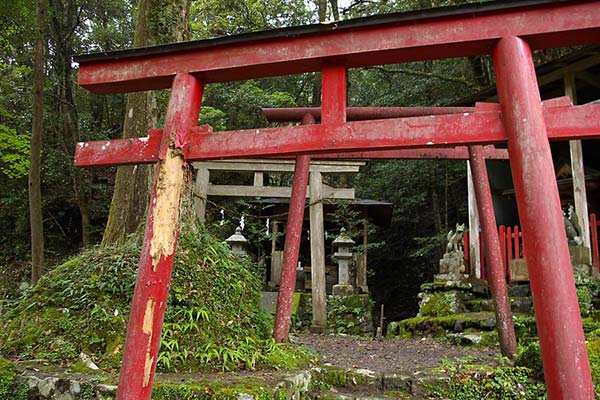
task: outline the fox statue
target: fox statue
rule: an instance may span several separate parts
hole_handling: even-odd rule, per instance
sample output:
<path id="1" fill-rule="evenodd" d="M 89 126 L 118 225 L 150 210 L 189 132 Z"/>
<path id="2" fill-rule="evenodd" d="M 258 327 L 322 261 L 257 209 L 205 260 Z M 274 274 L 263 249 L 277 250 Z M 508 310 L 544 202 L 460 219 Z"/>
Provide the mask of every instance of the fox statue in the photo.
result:
<path id="1" fill-rule="evenodd" d="M 450 253 L 453 251 L 463 251 L 463 237 L 465 230 L 465 224 L 460 224 L 456 223 L 456 229 L 449 232 L 447 236 L 448 244 L 447 243 L 446 253 Z"/>

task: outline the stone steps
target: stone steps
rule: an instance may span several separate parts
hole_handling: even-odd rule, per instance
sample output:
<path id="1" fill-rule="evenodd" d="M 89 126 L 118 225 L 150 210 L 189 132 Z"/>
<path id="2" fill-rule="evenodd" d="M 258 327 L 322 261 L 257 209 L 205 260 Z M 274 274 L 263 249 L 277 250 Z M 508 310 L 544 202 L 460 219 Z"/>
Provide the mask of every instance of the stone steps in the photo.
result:
<path id="1" fill-rule="evenodd" d="M 510 297 L 511 311 L 514 313 L 518 313 L 523 314 L 532 313 L 533 307 L 533 303 L 531 297 Z M 469 312 L 494 312 L 494 307 L 492 299 L 475 299 L 466 301 L 465 302 L 465 306 Z"/>
<path id="2" fill-rule="evenodd" d="M 424 399 L 429 398 L 429 387 L 436 385 L 444 385 L 448 378 L 436 370 L 422 371 L 418 374 L 405 373 L 383 374 L 367 370 L 355 369 L 344 370 L 329 366 L 322 369 L 320 374 L 314 375 L 313 386 L 314 390 L 308 394 L 307 398 L 317 400 L 365 400 L 406 398 L 407 399 Z"/>
<path id="3" fill-rule="evenodd" d="M 330 365 L 325 365 L 295 372 L 265 372 L 257 371 L 241 373 L 208 374 L 158 374 L 154 387 L 154 393 L 157 398 L 204 398 L 205 394 L 211 392 L 216 398 L 237 400 L 268 399 L 379 399 L 402 398 L 425 399 L 428 393 L 426 386 L 435 383 L 443 384 L 447 378 L 434 370 L 423 371 L 417 374 L 384 374 L 357 368 L 343 369 Z M 27 369 L 17 379 L 16 384 L 26 390 L 30 398 L 41 400 L 61 399 L 66 400 L 86 400 L 92 398 L 102 400 L 114 400 L 116 392 L 115 376 L 99 375 L 71 374 L 62 372 L 50 373 L 35 372 Z M 176 397 L 164 397 L 168 393 Z"/>
<path id="4" fill-rule="evenodd" d="M 486 283 L 480 280 L 469 279 L 456 281 L 436 281 L 422 285 L 420 308 L 418 316 L 398 322 L 393 322 L 388 325 L 386 336 L 419 337 L 429 336 L 438 337 L 444 337 L 458 344 L 472 344 L 488 346 L 494 346 L 498 342 L 493 304 Z M 530 288 L 528 284 L 513 284 L 508 286 L 511 308 L 515 322 L 515 328 L 518 336 L 533 336 L 536 332 Z"/>

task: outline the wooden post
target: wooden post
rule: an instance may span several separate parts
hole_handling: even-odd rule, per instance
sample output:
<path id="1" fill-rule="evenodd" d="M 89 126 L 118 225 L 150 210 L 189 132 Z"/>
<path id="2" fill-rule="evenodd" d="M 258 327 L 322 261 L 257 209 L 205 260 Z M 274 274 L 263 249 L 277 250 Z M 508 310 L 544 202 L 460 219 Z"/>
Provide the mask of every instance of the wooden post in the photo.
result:
<path id="1" fill-rule="evenodd" d="M 255 172 L 254 175 L 254 179 L 253 186 L 260 187 L 264 186 L 264 174 L 261 172 Z"/>
<path id="2" fill-rule="evenodd" d="M 196 78 L 188 74 L 177 74 L 173 82 L 159 156 L 160 160 L 156 167 L 154 187 L 151 197 L 140 260 L 130 315 L 117 394 L 117 400 L 147 400 L 151 398 L 153 380 L 160 344 L 161 333 L 179 230 L 180 204 L 185 188 L 186 171 L 180 149 L 187 143 L 192 126 L 197 125 L 203 86 Z"/>
<path id="3" fill-rule="evenodd" d="M 194 205 L 199 221 L 203 224 L 205 223 L 206 213 L 207 195 L 210 178 L 210 171 L 206 168 L 202 167 L 198 169 L 197 174 L 194 191 Z"/>
<path id="4" fill-rule="evenodd" d="M 472 275 L 474 273 L 476 278 L 482 279 L 481 272 L 480 240 L 480 222 L 475 193 L 473 185 L 473 180 L 470 162 L 467 160 L 467 178 L 468 200 L 469 226 L 469 247 L 466 249 L 469 253 L 470 270 Z"/>
<path id="5" fill-rule="evenodd" d="M 319 172 L 311 172 L 309 184 L 310 192 L 310 231 L 311 265 L 312 297 L 313 319 L 311 329 L 316 332 L 325 332 L 327 325 L 326 300 L 326 285 L 325 262 L 323 212 L 322 195 L 322 174 Z"/>
<path id="6" fill-rule="evenodd" d="M 271 223 L 272 240 L 271 238 L 271 256 L 277 249 L 277 242 L 279 226 L 276 220 Z"/>
<path id="7" fill-rule="evenodd" d="M 360 289 L 362 293 L 368 293 L 367 270 L 367 261 L 368 253 L 367 255 L 368 233 L 368 222 L 366 217 L 363 222 L 363 242 L 364 250 L 361 261 L 357 262 L 356 285 Z"/>
<path id="8" fill-rule="evenodd" d="M 574 200 L 574 205 L 579 225 L 582 231 L 581 236 L 584 245 L 589 253 L 591 249 L 589 215 L 586 191 L 585 174 L 583 162 L 582 145 L 581 140 L 569 140 Z M 573 104 L 577 104 L 576 85 L 574 77 L 572 72 L 567 72 L 564 77 L 564 83 L 565 95 L 569 96 Z"/>
<path id="9" fill-rule="evenodd" d="M 559 195 L 537 81 L 530 47 L 523 39 L 513 36 L 501 38 L 493 51 L 493 60 L 503 120 L 508 139 L 509 156 L 527 257 L 527 261 L 548 396 L 549 400 L 566 399 L 594 399 L 594 393 L 574 278 L 561 210 Z"/>

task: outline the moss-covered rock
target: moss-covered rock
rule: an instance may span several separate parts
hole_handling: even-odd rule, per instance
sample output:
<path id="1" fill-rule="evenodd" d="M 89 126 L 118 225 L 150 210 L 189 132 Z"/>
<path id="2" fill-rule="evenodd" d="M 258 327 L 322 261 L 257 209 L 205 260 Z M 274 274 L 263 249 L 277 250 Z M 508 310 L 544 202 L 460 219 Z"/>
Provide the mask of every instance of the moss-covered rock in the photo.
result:
<path id="1" fill-rule="evenodd" d="M 328 296 L 327 301 L 327 314 L 328 330 L 332 333 L 339 333 L 355 335 L 370 335 L 373 331 L 373 303 L 369 294 L 356 294 L 348 296 Z M 294 323 L 294 327 L 298 330 L 305 330 L 311 327 L 312 321 L 312 297 L 310 293 L 301 293 L 298 302 L 297 314 L 293 315 Z"/>
<path id="2" fill-rule="evenodd" d="M 361 335 L 373 332 L 373 303 L 369 294 L 356 294 L 348 296 L 329 296 L 327 304 L 328 310 L 328 316 L 327 316 L 329 327 L 336 333 L 340 333 L 356 335 Z"/>
<path id="3" fill-rule="evenodd" d="M 270 337 L 272 327 L 271 317 L 260 308 L 260 283 L 255 265 L 247 258 L 241 258 L 232 254 L 228 245 L 192 224 L 188 224 L 182 231 L 176 256 L 158 363 L 158 370 L 192 371 L 210 369 L 230 370 L 255 368 L 259 366 L 278 367 L 275 363 L 282 360 L 307 358 L 297 354 L 290 357 L 278 354 L 282 352 L 299 352 L 294 349 L 279 347 Z M 81 352 L 87 354 L 100 368 L 109 370 L 118 367 L 121 358 L 140 252 L 140 243 L 132 240 L 122 245 L 91 248 L 47 273 L 13 310 L 0 318 L 0 354 L 46 360 L 55 365 L 71 365 L 78 361 Z"/>
<path id="4" fill-rule="evenodd" d="M 420 305 L 419 314 L 422 316 L 426 316 L 439 317 L 451 314 L 461 313 L 466 311 L 466 308 L 464 304 L 464 300 L 465 294 L 461 294 L 459 291 L 453 290 L 454 291 L 449 291 L 429 293 L 425 293 L 421 296 L 422 298 Z"/>
<path id="5" fill-rule="evenodd" d="M 474 313 L 452 314 L 439 317 L 428 317 L 424 316 L 407 319 L 400 322 L 399 335 L 407 337 L 428 335 L 437 336 L 445 335 L 448 331 L 457 331 L 461 332 L 467 329 L 487 330 L 488 331 L 494 329 L 495 325 L 494 314 L 487 312 L 482 312 L 478 313 Z"/>

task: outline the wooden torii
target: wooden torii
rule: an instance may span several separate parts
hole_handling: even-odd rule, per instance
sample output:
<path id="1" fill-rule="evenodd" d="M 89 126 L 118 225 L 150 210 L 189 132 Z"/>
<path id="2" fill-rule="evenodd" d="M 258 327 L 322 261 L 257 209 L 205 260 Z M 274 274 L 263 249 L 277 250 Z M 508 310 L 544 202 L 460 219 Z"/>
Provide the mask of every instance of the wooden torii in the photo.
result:
<path id="1" fill-rule="evenodd" d="M 600 43 L 600 0 L 553 1 L 549 0 L 528 0 L 516 2 L 495 2 L 346 21 L 334 24 L 302 27 L 79 57 L 79 85 L 98 94 L 172 88 L 163 130 L 152 130 L 146 138 L 79 143 L 76 150 L 76 166 L 156 163 L 156 172 L 130 317 L 117 399 L 150 399 L 179 227 L 179 208 L 190 161 L 225 158 L 245 158 L 296 155 L 296 170 L 308 164 L 310 154 L 434 146 L 475 145 L 507 142 L 523 233 L 549 399 L 593 399 L 593 389 L 579 309 L 548 140 L 600 138 L 600 105 L 542 107 L 533 64 L 532 49 Z M 346 122 L 346 68 L 484 54 L 492 55 L 501 105 L 470 113 Z M 197 126 L 204 84 L 299 73 L 322 71 L 322 115 L 320 124 L 247 130 L 212 133 L 208 127 Z M 304 186 L 294 179 L 294 187 Z"/>

